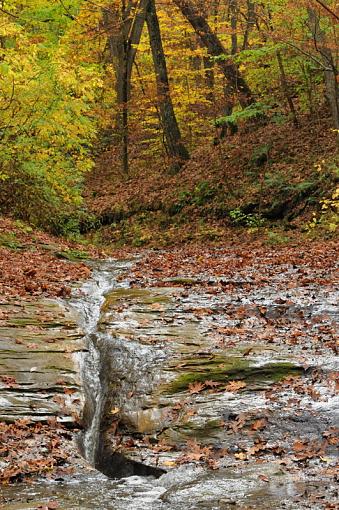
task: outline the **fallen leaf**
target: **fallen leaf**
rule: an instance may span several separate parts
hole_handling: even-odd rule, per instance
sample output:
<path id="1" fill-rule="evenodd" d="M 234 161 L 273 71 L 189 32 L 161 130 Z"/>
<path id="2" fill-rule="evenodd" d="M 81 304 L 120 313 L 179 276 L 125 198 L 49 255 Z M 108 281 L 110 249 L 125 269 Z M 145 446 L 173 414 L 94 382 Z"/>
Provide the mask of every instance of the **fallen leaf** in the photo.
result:
<path id="1" fill-rule="evenodd" d="M 255 431 L 262 430 L 267 426 L 267 420 L 264 418 L 256 420 L 251 426 L 251 429 Z"/>
<path id="2" fill-rule="evenodd" d="M 73 388 L 67 388 L 67 386 L 64 390 L 64 393 L 68 395 L 72 395 L 72 394 L 76 393 L 77 390 Z"/>
<path id="3" fill-rule="evenodd" d="M 38 349 L 39 345 L 38 347 L 38 344 L 34 343 L 28 343 L 27 346 L 27 348 L 33 350 Z"/>
<path id="4" fill-rule="evenodd" d="M 206 381 L 205 382 L 205 386 L 211 388 L 215 388 L 222 385 L 222 383 L 213 381 L 212 380 L 208 380 Z"/>
<path id="5" fill-rule="evenodd" d="M 236 392 L 246 387 L 247 385 L 245 382 L 241 381 L 230 381 L 227 385 L 225 389 L 229 392 Z"/>
<path id="6" fill-rule="evenodd" d="M 306 444 L 304 442 L 300 441 L 295 441 L 293 446 L 293 450 L 296 452 L 300 452 L 305 450 L 306 446 Z"/>
<path id="7" fill-rule="evenodd" d="M 192 394 L 197 394 L 204 390 L 206 387 L 204 383 L 200 382 L 197 382 L 189 384 L 188 389 L 189 393 Z"/>
<path id="8" fill-rule="evenodd" d="M 261 474 L 258 476 L 259 479 L 265 482 L 269 482 L 269 478 L 265 475 Z"/>
<path id="9" fill-rule="evenodd" d="M 16 379 L 14 377 L 10 376 L 8 376 L 4 375 L 0 377 L 0 379 L 7 387 L 12 388 L 16 387 L 17 385 Z"/>
<path id="10" fill-rule="evenodd" d="M 115 415 L 119 413 L 120 412 L 120 408 L 116 407 L 114 408 L 112 408 L 110 412 L 111 415 Z"/>
<path id="11" fill-rule="evenodd" d="M 239 460 L 247 460 L 247 454 L 244 452 L 239 452 L 241 453 L 237 453 L 233 456 Z"/>
<path id="12" fill-rule="evenodd" d="M 163 466 L 170 467 L 174 467 L 176 466 L 176 462 L 174 461 L 165 461 L 161 464 L 163 464 Z"/>

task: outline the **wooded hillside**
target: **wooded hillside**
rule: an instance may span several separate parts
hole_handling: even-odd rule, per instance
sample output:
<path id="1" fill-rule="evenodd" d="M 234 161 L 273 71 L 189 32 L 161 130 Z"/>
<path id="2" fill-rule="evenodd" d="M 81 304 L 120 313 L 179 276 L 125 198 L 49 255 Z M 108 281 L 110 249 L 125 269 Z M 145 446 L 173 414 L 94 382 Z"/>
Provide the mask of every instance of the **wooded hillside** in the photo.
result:
<path id="1" fill-rule="evenodd" d="M 74 0 L 3 0 L 0 9 L 0 212 L 65 235 L 96 229 L 102 224 L 112 225 L 110 236 L 119 242 L 120 223 L 140 212 L 162 211 L 161 223 L 173 226 L 173 216 L 195 205 L 195 216 L 208 223 L 222 219 L 220 226 L 259 226 L 266 220 L 292 219 L 307 211 L 303 227 L 322 222 L 331 233 L 336 229 L 338 201 L 336 152 L 339 124 L 337 18 L 335 0 L 267 0 L 260 2 L 245 0 Z M 178 221 L 185 224 L 182 214 Z"/>

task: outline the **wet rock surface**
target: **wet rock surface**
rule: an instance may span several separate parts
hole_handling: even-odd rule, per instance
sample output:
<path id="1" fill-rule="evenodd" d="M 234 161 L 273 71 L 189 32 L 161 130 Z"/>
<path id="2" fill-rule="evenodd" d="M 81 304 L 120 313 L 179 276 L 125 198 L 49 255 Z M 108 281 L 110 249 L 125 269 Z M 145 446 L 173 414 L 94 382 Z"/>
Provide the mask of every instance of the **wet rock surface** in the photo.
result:
<path id="1" fill-rule="evenodd" d="M 333 509 L 338 501 L 336 478 L 336 455 L 338 416 L 338 398 L 336 393 L 337 359 L 334 354 L 338 291 L 332 283 L 322 288 L 313 284 L 287 287 L 293 268 L 282 267 L 278 278 L 268 279 L 265 287 L 234 276 L 231 287 L 219 278 L 186 274 L 184 278 L 142 279 L 142 286 L 131 274 L 132 263 L 111 261 L 97 266 L 90 281 L 78 290 L 68 305 L 82 316 L 79 324 L 88 334 L 84 341 L 88 351 L 82 363 L 82 373 L 86 402 L 83 413 L 85 428 L 80 443 L 84 456 L 100 470 L 113 477 L 127 477 L 120 480 L 112 480 L 84 467 L 58 481 L 21 486 L 19 493 L 9 487 L 2 492 L 7 510 L 32 509 L 54 500 L 64 509 L 153 509 L 165 510 L 250 508 Z"/>
<path id="2" fill-rule="evenodd" d="M 79 419 L 83 406 L 83 398 L 80 377 L 79 362 L 84 353 L 83 333 L 79 329 L 73 313 L 60 302 L 49 300 L 27 300 L 9 299 L 0 306 L 0 484 L 15 483 L 41 475 L 57 477 L 71 472 L 80 461 L 76 447 L 72 440 L 73 432 L 79 425 Z"/>
<path id="3" fill-rule="evenodd" d="M 0 402 L 1 406 L 0 415 L 0 421 L 11 422 L 20 418 L 28 419 L 34 421 L 45 422 L 51 417 L 57 416 L 59 422 L 70 423 L 74 421 L 73 415 L 82 411 L 79 371 L 76 367 L 76 358 L 84 349 L 81 333 L 73 315 L 60 303 L 49 300 L 35 302 L 20 300 L 10 300 L 5 304 L 0 304 Z"/>
<path id="4" fill-rule="evenodd" d="M 240 469 L 236 467 L 222 469 L 217 472 L 207 472 L 201 468 L 187 466 L 176 469 L 156 480 L 151 477 L 142 477 L 134 476 L 119 480 L 111 480 L 100 473 L 83 470 L 72 477 L 54 482 L 36 482 L 26 486 L 21 486 L 19 490 L 10 486 L 2 488 L 2 501 L 6 510 L 36 510 L 50 504 L 52 509 L 54 505 L 63 510 L 90 510 L 94 508 L 102 510 L 146 510 L 202 510 L 237 509 L 241 510 L 258 509 L 270 510 L 275 509 L 335 509 L 337 497 L 331 476 L 319 475 L 316 469 L 308 473 L 307 477 L 301 477 L 299 472 L 288 472 L 279 463 L 271 462 L 259 468 L 257 464 L 249 464 Z"/>
<path id="5" fill-rule="evenodd" d="M 265 441 L 274 440 L 288 450 L 299 433 L 309 440 L 321 440 L 321 431 L 337 424 L 337 417 L 332 408 L 336 398 L 334 394 L 335 363 L 330 353 L 325 349 L 312 357 L 283 343 L 264 343 L 275 302 L 270 305 L 256 290 L 252 296 L 247 292 L 243 294 L 244 305 L 238 295 L 238 309 L 234 303 L 234 296 L 211 296 L 203 290 L 187 292 L 181 288 L 157 288 L 151 289 L 118 289 L 109 294 L 104 305 L 100 325 L 111 337 L 107 355 L 110 359 L 109 372 L 118 375 L 113 381 L 114 387 L 110 402 L 113 409 L 113 422 L 117 423 L 116 433 L 120 449 L 136 458 L 149 461 L 152 456 L 159 466 L 168 463 L 169 452 L 162 454 L 160 445 L 154 456 L 150 443 L 171 446 L 177 450 L 191 440 L 217 448 L 232 448 L 242 452 L 253 440 L 249 432 Z M 304 324 L 305 315 L 312 319 L 317 313 L 318 302 L 311 306 L 298 296 L 297 315 L 286 306 L 278 315 L 310 335 Z M 283 334 L 286 324 L 279 325 L 274 332 L 270 323 L 270 334 Z M 237 320 L 227 318 L 229 308 L 237 316 L 241 311 L 241 317 Z M 321 413 L 315 411 L 320 404 L 325 410 Z M 260 419 L 263 426 L 254 425 Z"/>

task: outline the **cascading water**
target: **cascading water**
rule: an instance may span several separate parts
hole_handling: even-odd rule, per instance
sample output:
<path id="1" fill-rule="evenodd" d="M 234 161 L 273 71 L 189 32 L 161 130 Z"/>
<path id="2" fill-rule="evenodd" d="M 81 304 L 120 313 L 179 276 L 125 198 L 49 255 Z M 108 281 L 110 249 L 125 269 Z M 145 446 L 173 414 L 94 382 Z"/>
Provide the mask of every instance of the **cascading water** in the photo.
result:
<path id="1" fill-rule="evenodd" d="M 108 340 L 107 335 L 97 330 L 101 308 L 105 300 L 105 294 L 119 285 L 116 279 L 118 274 L 130 266 L 130 262 L 120 262 L 109 260 L 98 264 L 93 270 L 92 278 L 76 291 L 68 304 L 77 311 L 80 326 L 85 333 L 86 354 L 80 359 L 80 367 L 85 399 L 83 416 L 85 429 L 79 441 L 79 445 L 83 455 L 90 464 L 95 466 L 100 442 L 100 429 L 102 416 L 107 396 L 107 390 L 104 377 L 104 355 Z"/>
<path id="2" fill-rule="evenodd" d="M 84 430 L 77 441 L 82 454 L 91 465 L 111 477 L 116 478 L 134 475 L 146 476 L 150 475 L 159 476 L 163 474 L 163 470 L 145 465 L 141 463 L 126 459 L 122 454 L 107 449 L 104 443 L 102 426 L 105 415 L 105 411 L 113 395 L 109 394 L 111 379 L 115 377 L 119 378 L 119 373 L 111 373 L 109 350 L 114 350 L 114 341 L 110 335 L 99 329 L 99 325 L 102 306 L 105 301 L 105 295 L 114 288 L 128 288 L 128 281 L 119 284 L 116 277 L 131 266 L 131 262 L 110 260 L 96 264 L 93 268 L 92 278 L 76 291 L 68 304 L 77 311 L 80 326 L 85 333 L 85 339 L 86 351 L 80 360 L 80 370 L 85 399 L 83 413 Z"/>

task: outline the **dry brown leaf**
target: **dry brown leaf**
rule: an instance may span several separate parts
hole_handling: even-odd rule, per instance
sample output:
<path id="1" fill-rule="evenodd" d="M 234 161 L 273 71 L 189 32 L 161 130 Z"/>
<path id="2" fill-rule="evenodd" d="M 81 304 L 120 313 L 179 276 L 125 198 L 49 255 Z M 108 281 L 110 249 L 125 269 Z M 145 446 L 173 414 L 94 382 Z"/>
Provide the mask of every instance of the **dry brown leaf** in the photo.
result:
<path id="1" fill-rule="evenodd" d="M 261 474 L 258 476 L 259 479 L 265 482 L 269 482 L 269 478 L 265 475 Z"/>
<path id="2" fill-rule="evenodd" d="M 116 415 L 120 412 L 120 408 L 116 407 L 114 408 L 112 408 L 110 412 L 111 415 Z"/>
<path id="3" fill-rule="evenodd" d="M 247 460 L 248 456 L 247 453 L 243 452 L 238 453 L 234 454 L 234 457 L 239 460 Z"/>
<path id="4" fill-rule="evenodd" d="M 243 381 L 231 381 L 225 386 L 226 391 L 231 392 L 236 392 L 246 387 L 248 385 Z"/>
<path id="5" fill-rule="evenodd" d="M 204 390 L 206 387 L 204 383 L 198 381 L 190 384 L 189 383 L 188 390 L 191 395 L 192 394 L 197 394 Z"/>
<path id="6" fill-rule="evenodd" d="M 213 388 L 215 388 L 222 385 L 222 383 L 210 380 L 206 380 L 205 383 L 206 387 Z"/>
<path id="7" fill-rule="evenodd" d="M 256 420 L 251 426 L 251 429 L 255 431 L 262 430 L 267 426 L 267 420 L 264 418 Z"/>

